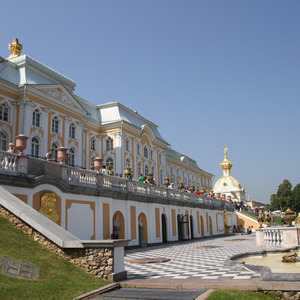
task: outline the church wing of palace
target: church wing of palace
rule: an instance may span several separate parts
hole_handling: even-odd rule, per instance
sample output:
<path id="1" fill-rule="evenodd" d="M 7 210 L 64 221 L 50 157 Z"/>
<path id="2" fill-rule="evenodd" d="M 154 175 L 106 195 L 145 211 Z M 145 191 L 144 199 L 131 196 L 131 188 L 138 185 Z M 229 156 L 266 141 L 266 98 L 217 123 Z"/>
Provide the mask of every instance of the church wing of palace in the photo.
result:
<path id="1" fill-rule="evenodd" d="M 172 149 L 166 140 L 160 135 L 157 125 L 141 116 L 136 112 L 117 102 L 95 105 L 78 96 L 74 92 L 76 84 L 72 80 L 25 54 L 20 56 L 21 46 L 16 38 L 10 45 L 11 55 L 6 59 L 0 57 L 0 150 L 8 150 L 8 142 L 13 142 L 18 134 L 23 134 L 29 138 L 25 154 L 35 157 L 43 157 L 51 147 L 57 157 L 56 149 L 62 146 L 69 149 L 70 159 L 70 165 L 81 167 L 88 169 L 93 165 L 93 158 L 101 157 L 105 165 L 110 165 L 114 171 L 123 174 L 126 166 L 131 166 L 133 178 L 137 180 L 141 174 L 146 176 L 149 172 L 153 173 L 156 183 L 162 186 L 166 175 L 175 186 L 181 183 L 186 187 L 193 186 L 197 189 L 203 188 L 207 190 L 211 189 L 213 175 L 201 169 L 194 160 Z"/>

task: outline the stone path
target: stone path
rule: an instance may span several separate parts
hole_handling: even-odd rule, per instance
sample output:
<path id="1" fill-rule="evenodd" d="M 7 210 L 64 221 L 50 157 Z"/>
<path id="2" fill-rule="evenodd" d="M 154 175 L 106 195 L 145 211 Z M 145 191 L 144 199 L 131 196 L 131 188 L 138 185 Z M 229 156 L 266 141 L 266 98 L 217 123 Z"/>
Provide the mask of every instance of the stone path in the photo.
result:
<path id="1" fill-rule="evenodd" d="M 237 236 L 217 237 L 201 240 L 187 241 L 180 243 L 163 245 L 141 249 L 127 250 L 125 260 L 125 269 L 127 270 L 128 280 L 135 279 L 158 279 L 162 278 L 179 279 L 256 279 L 260 278 L 260 274 L 254 272 L 243 266 L 224 266 L 224 263 L 227 258 L 236 254 L 250 252 L 257 250 L 255 243 L 255 235 L 239 235 Z M 129 260 L 147 260 L 155 258 L 168 258 L 170 261 L 159 263 L 150 263 L 144 264 L 130 263 Z"/>

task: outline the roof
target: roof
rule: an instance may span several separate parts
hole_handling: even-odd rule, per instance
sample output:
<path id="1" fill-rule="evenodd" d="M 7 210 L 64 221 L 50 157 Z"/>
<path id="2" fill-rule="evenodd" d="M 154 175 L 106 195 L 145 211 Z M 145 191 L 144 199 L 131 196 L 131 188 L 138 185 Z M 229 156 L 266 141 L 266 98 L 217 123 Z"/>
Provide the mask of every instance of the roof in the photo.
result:
<path id="1" fill-rule="evenodd" d="M 26 84 L 53 84 L 60 83 L 67 87 L 68 89 L 73 90 L 75 89 L 76 83 L 72 80 L 60 73 L 50 68 L 44 64 L 40 62 L 25 54 L 9 60 L 4 60 L 0 65 L 0 78 L 13 84 L 19 86 Z"/>

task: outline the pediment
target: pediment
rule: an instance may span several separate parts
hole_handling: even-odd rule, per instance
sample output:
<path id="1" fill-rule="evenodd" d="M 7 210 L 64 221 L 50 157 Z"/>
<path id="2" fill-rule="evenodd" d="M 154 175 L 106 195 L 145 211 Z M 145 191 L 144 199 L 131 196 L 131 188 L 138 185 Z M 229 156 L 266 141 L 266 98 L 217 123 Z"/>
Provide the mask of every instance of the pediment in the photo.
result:
<path id="1" fill-rule="evenodd" d="M 64 86 L 60 85 L 36 85 L 33 87 L 39 90 L 48 95 L 57 102 L 81 111 L 82 113 L 86 113 L 86 111 L 78 102 L 73 96 Z"/>

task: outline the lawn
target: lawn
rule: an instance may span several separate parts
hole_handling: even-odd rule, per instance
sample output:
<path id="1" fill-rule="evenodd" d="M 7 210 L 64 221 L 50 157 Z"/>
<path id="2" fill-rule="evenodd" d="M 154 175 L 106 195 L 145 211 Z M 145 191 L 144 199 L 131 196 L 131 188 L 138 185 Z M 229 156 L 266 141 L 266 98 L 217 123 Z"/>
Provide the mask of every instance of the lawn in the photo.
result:
<path id="1" fill-rule="evenodd" d="M 4 256 L 39 266 L 39 274 L 37 280 L 30 280 L 15 278 L 0 274 L 0 299 L 71 299 L 78 295 L 105 285 L 109 283 L 85 273 L 85 271 L 58 257 L 35 242 L 30 238 L 17 229 L 10 225 L 8 221 L 0 216 L 0 262 Z"/>
<path id="2" fill-rule="evenodd" d="M 249 291 L 231 290 L 216 290 L 210 294 L 206 300 L 238 300 L 242 299 L 245 300 L 274 300 L 275 298 L 266 295 L 258 292 Z"/>

